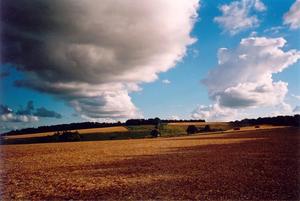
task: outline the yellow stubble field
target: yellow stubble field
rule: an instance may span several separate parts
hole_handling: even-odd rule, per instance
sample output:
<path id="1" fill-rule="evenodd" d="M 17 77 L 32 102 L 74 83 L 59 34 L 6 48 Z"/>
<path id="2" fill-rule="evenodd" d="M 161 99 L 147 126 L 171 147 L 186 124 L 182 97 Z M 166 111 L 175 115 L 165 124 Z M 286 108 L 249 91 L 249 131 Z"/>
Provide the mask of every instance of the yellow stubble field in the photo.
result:
<path id="1" fill-rule="evenodd" d="M 71 131 L 77 131 L 81 134 L 85 134 L 98 133 L 98 134 L 102 133 L 123 132 L 127 132 L 128 130 L 126 127 L 122 126 L 116 126 L 112 127 L 96 128 L 87 129 L 73 130 Z M 18 135 L 6 136 L 3 138 L 8 139 L 27 138 L 38 137 L 42 137 L 52 135 L 55 133 L 53 132 L 45 132 L 41 133 L 28 134 Z"/>

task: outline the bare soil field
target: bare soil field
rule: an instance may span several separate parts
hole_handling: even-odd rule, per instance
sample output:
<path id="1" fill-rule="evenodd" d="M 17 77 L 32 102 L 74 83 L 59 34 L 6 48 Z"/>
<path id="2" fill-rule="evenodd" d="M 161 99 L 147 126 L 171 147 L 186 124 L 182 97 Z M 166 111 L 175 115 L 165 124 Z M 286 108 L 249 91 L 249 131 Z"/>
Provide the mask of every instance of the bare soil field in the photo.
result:
<path id="1" fill-rule="evenodd" d="M 200 135 L 168 138 L 82 142 L 17 145 L 1 145 L 1 167 L 0 171 L 1 181 L 1 200 L 19 199 L 24 200 L 55 200 L 78 199 L 101 200 L 147 200 L 151 199 L 166 200 L 201 200 L 205 199 L 258 200 L 300 200 L 300 154 L 299 150 L 300 132 L 298 128 L 275 128 L 277 129 L 246 130 L 242 132 L 229 132 L 221 134 Z"/>

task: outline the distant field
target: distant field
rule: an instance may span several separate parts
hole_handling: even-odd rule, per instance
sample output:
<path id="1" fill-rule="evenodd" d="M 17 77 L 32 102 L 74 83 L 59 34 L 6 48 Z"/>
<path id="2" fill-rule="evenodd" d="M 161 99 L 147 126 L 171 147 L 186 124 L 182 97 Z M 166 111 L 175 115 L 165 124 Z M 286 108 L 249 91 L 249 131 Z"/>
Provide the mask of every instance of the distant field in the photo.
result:
<path id="1" fill-rule="evenodd" d="M 129 126 L 125 127 L 121 126 L 101 128 L 83 129 L 76 130 L 81 134 L 81 141 L 111 140 L 124 139 L 128 139 L 145 138 L 150 137 L 151 130 L 156 127 L 153 125 L 140 125 L 138 126 Z M 204 127 L 205 125 L 209 125 L 211 129 L 220 129 L 220 131 L 211 132 L 209 133 L 232 132 L 237 132 L 251 130 L 268 129 L 275 128 L 274 126 L 268 125 L 262 125 L 258 128 L 253 127 L 255 126 L 240 127 L 240 130 L 233 130 L 232 126 L 228 123 L 224 122 L 183 122 L 179 123 L 162 124 L 159 128 L 162 137 L 173 137 L 178 136 L 187 135 L 186 130 L 189 125 L 195 125 L 198 127 Z M 2 141 L 2 144 L 23 144 L 34 143 L 51 142 L 55 142 L 47 138 L 54 135 L 54 132 L 44 132 L 46 133 L 25 134 L 21 135 L 17 135 L 5 136 Z M 280 128 L 284 126 L 275 126 L 276 128 Z M 202 132 L 201 134 L 206 134 Z"/>
<path id="2" fill-rule="evenodd" d="M 298 128 L 272 128 L 274 129 L 247 130 L 240 132 L 231 132 L 209 135 L 200 135 L 166 138 L 104 141 L 16 145 L 1 145 L 1 159 L 0 178 L 2 178 L 0 185 L 2 200 L 68 200 L 72 199 L 95 200 L 147 200 L 151 199 L 160 200 L 217 200 L 300 200 L 299 148 L 300 142 L 300 133 Z"/>
<path id="3" fill-rule="evenodd" d="M 204 127 L 205 125 L 209 125 L 211 128 L 227 130 L 231 128 L 231 127 L 230 123 L 226 122 L 179 122 L 177 123 L 170 123 L 167 125 L 174 126 L 184 126 L 186 129 L 189 125 L 193 125 L 201 127 L 202 126 Z"/>
<path id="4" fill-rule="evenodd" d="M 281 128 L 285 128 L 289 126 L 281 126 L 265 125 L 261 125 L 257 128 L 254 127 L 256 126 L 249 126 L 239 127 L 240 129 L 240 131 L 246 131 L 255 130 L 268 129 Z M 232 128 L 225 131 L 226 132 L 238 132 L 238 130 L 235 130 Z"/>
<path id="5" fill-rule="evenodd" d="M 81 134 L 102 133 L 110 133 L 123 132 L 127 132 L 128 130 L 128 129 L 122 126 L 117 126 L 113 127 L 97 128 L 86 129 L 74 130 L 72 131 L 77 131 Z M 25 138 L 40 137 L 52 135 L 55 133 L 53 132 L 46 132 L 42 133 L 37 133 L 31 134 L 17 135 L 5 136 L 5 139 L 12 139 Z"/>
<path id="6" fill-rule="evenodd" d="M 195 125 L 200 126 L 204 125 L 202 126 L 207 125 L 227 125 L 230 123 L 226 122 L 177 122 L 175 123 L 167 123 L 170 125 Z"/>

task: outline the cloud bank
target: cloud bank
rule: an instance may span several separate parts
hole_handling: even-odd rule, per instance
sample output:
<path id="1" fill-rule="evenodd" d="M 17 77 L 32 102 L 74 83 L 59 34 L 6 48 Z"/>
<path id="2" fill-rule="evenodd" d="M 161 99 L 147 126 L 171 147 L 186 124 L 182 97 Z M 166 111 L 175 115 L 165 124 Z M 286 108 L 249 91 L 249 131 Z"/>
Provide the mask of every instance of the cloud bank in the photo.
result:
<path id="1" fill-rule="evenodd" d="M 222 13 L 222 15 L 214 18 L 214 21 L 220 25 L 224 30 L 224 31 L 228 32 L 232 35 L 234 35 L 242 31 L 259 25 L 259 21 L 256 15 L 252 14 L 255 12 L 262 12 L 266 10 L 266 6 L 259 0 L 243 0 L 239 1 L 234 1 L 229 4 L 225 4 L 219 7 L 219 9 Z"/>
<path id="2" fill-rule="evenodd" d="M 54 111 L 49 110 L 44 107 L 39 107 L 41 108 L 37 108 L 36 110 L 37 111 L 32 114 L 35 116 L 42 117 L 55 118 L 59 119 L 62 118 L 62 115 Z"/>
<path id="3" fill-rule="evenodd" d="M 207 106 L 203 105 L 199 105 L 192 113 L 191 117 L 195 119 L 200 119 L 211 120 L 216 121 L 214 120 L 223 121 L 228 121 L 232 120 L 232 117 L 236 116 L 237 111 L 229 108 L 223 108 L 217 103 L 215 103 L 215 104 Z"/>
<path id="4" fill-rule="evenodd" d="M 275 73 L 279 73 L 300 59 L 300 51 L 294 50 L 283 51 L 286 42 L 285 38 L 250 37 L 242 39 L 239 45 L 236 49 L 230 50 L 226 48 L 220 48 L 218 54 L 218 65 L 209 72 L 207 77 L 202 81 L 208 90 L 209 96 L 216 104 L 208 107 L 204 106 L 199 107 L 193 112 L 193 116 L 201 116 L 210 119 L 218 119 L 216 114 L 224 115 L 232 112 L 231 116 L 239 109 L 263 107 L 268 106 L 281 106 L 283 111 L 291 111 L 291 108 L 283 101 L 288 91 L 288 83 L 281 81 L 274 81 L 271 76 Z"/>
<path id="5" fill-rule="evenodd" d="M 41 107 L 36 109 L 35 110 L 33 101 L 28 101 L 26 107 L 18 110 L 16 112 L 12 110 L 12 109 L 5 105 L 0 104 L 0 123 L 3 122 L 19 122 L 28 123 L 40 121 L 39 120 L 40 117 L 55 118 L 62 118 L 62 115 L 54 111 L 49 110 L 44 107 Z"/>
<path id="6" fill-rule="evenodd" d="M 30 114 L 15 114 L 12 109 L 4 105 L 0 105 L 0 122 L 21 122 L 26 123 L 35 122 L 39 120 L 39 118 Z"/>
<path id="7" fill-rule="evenodd" d="M 294 4 L 291 7 L 289 11 L 285 14 L 283 18 L 284 20 L 284 24 L 289 25 L 291 29 L 296 29 L 300 28 L 300 0 L 296 0 Z"/>
<path id="8" fill-rule="evenodd" d="M 16 86 L 30 88 L 54 95 L 65 100 L 81 114 L 89 118 L 108 118 L 115 119 L 136 117 L 142 115 L 132 102 L 129 93 L 139 90 L 139 83 L 154 81 L 157 77 L 158 73 L 167 71 L 183 58 L 189 45 L 196 41 L 190 36 L 197 14 L 199 4 L 198 0 L 183 1 L 179 0 L 153 0 L 149 1 L 129 0 L 118 0 L 114 1 L 106 0 L 83 1 L 79 0 L 38 0 L 32 1 L 20 0 L 16 1 L 2 0 L 2 19 L 3 29 L 1 38 L 3 62 L 15 64 L 18 69 L 26 74 L 27 79 L 16 81 Z"/>

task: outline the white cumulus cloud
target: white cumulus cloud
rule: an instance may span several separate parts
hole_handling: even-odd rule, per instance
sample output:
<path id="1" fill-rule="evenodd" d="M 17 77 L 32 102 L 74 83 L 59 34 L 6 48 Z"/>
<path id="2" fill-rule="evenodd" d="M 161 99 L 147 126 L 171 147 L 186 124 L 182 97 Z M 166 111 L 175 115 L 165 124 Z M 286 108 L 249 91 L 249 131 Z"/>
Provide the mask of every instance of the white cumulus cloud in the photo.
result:
<path id="1" fill-rule="evenodd" d="M 300 113 L 300 106 L 296 106 L 293 110 L 294 113 Z"/>
<path id="2" fill-rule="evenodd" d="M 208 107 L 201 107 L 193 113 L 199 113 L 208 118 L 212 116 L 217 117 L 214 111 L 224 113 L 230 113 L 237 109 L 254 108 L 272 106 L 277 106 L 282 108 L 281 111 L 291 111 L 290 106 L 285 103 L 284 99 L 288 91 L 288 83 L 281 81 L 275 81 L 271 78 L 274 73 L 278 73 L 289 67 L 300 59 L 300 51 L 294 50 L 283 51 L 283 48 L 287 41 L 283 38 L 250 37 L 242 39 L 239 45 L 236 49 L 230 50 L 226 48 L 220 48 L 218 54 L 218 65 L 209 72 L 207 77 L 202 82 L 207 86 L 210 98 L 215 101 L 215 105 Z M 229 109 L 233 111 L 228 111 Z"/>
<path id="3" fill-rule="evenodd" d="M 0 115 L 0 122 L 21 122 L 28 123 L 35 122 L 39 121 L 39 118 L 37 116 L 27 115 L 16 115 L 12 113 L 6 113 L 8 114 L 4 114 Z"/>
<path id="4" fill-rule="evenodd" d="M 296 0 L 294 4 L 291 7 L 287 13 L 286 12 L 283 18 L 284 20 L 284 24 L 289 25 L 291 29 L 296 29 L 300 28 L 300 0 Z"/>
<path id="5" fill-rule="evenodd" d="M 192 118 L 197 119 L 202 119 L 210 121 L 229 121 L 234 119 L 237 115 L 237 110 L 229 108 L 219 107 L 221 106 L 217 103 L 215 103 L 215 104 L 207 106 L 203 105 L 199 105 L 192 113 Z"/>
<path id="6" fill-rule="evenodd" d="M 234 1 L 229 4 L 225 4 L 219 7 L 219 9 L 222 13 L 222 15 L 214 18 L 214 21 L 218 23 L 225 31 L 231 33 L 229 34 L 234 35 L 242 31 L 259 25 L 259 20 L 257 16 L 251 13 L 256 12 L 261 12 L 266 10 L 266 6 L 259 0 L 242 0 L 240 1 Z"/>
<path id="7" fill-rule="evenodd" d="M 290 95 L 298 100 L 300 100 L 300 95 L 291 94 L 293 95 Z"/>
<path id="8" fill-rule="evenodd" d="M 16 85 L 20 87 L 27 87 L 50 94 L 65 100 L 80 113 L 90 118 L 109 118 L 113 119 L 139 117 L 140 113 L 132 102 L 129 93 L 140 90 L 139 83 L 154 81 L 158 77 L 158 73 L 167 71 L 185 56 L 188 45 L 194 43 L 196 39 L 192 38 L 190 34 L 197 16 L 197 10 L 199 6 L 199 0 L 184 1 L 180 0 L 153 0 L 149 1 L 131 0 L 95 0 L 91 1 L 73 0 L 40 0 L 32 1 L 20 0 L 16 1 L 4 0 L 2 11 L 3 24 L 1 41 L 5 51 L 1 52 L 3 56 L 3 63 L 12 63 L 26 75 L 26 79 L 16 81 Z"/>
<path id="9" fill-rule="evenodd" d="M 39 118 L 36 116 L 29 114 L 15 114 L 12 109 L 4 105 L 0 104 L 0 123 L 9 122 L 18 122 L 29 123 L 39 121 Z M 3 126 L 5 125 L 0 125 Z"/>
<path id="10" fill-rule="evenodd" d="M 172 82 L 170 80 L 166 79 L 162 80 L 162 83 L 165 84 L 170 84 Z"/>

